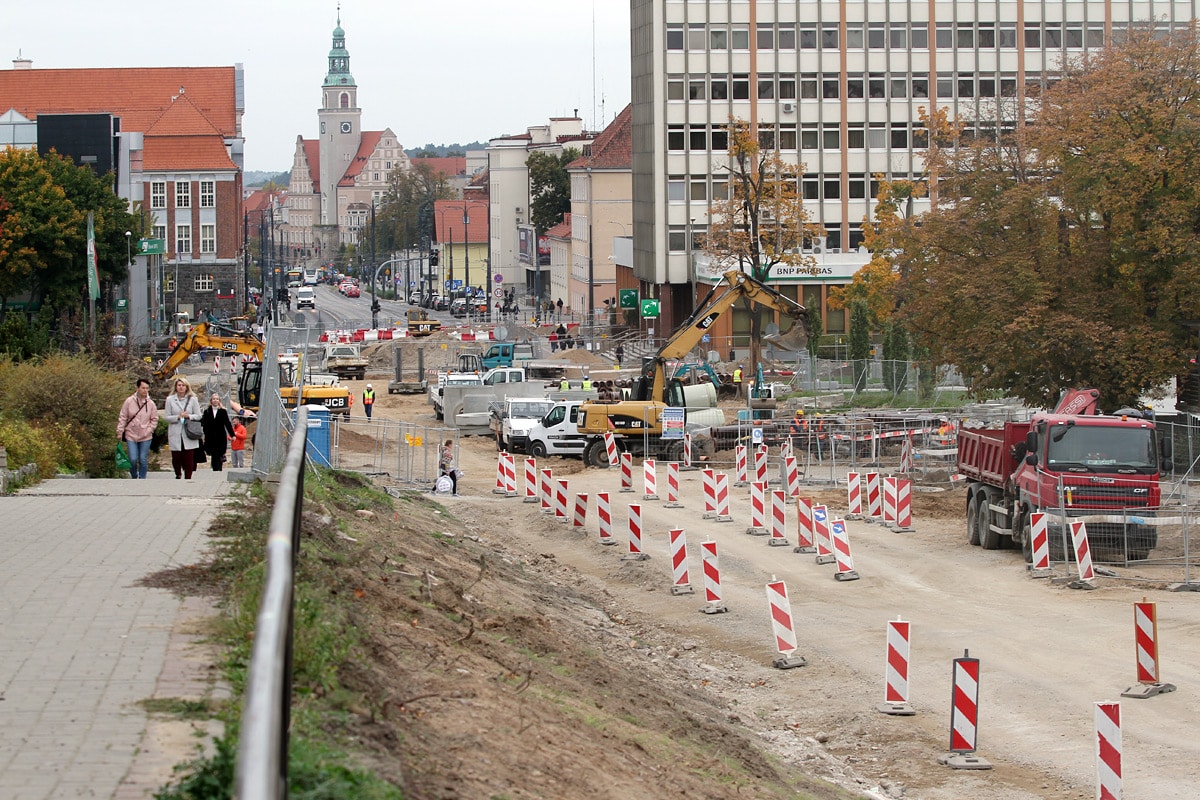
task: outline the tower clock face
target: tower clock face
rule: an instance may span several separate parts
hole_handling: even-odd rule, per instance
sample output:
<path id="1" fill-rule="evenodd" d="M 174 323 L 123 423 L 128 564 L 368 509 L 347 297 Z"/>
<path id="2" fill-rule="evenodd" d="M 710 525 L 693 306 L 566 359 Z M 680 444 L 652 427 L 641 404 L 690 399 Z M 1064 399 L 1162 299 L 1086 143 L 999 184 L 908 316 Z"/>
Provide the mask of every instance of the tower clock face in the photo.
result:
<path id="1" fill-rule="evenodd" d="M 341 132 L 345 134 L 350 133 L 352 129 L 352 125 L 350 121 L 346 121 L 341 123 Z"/>

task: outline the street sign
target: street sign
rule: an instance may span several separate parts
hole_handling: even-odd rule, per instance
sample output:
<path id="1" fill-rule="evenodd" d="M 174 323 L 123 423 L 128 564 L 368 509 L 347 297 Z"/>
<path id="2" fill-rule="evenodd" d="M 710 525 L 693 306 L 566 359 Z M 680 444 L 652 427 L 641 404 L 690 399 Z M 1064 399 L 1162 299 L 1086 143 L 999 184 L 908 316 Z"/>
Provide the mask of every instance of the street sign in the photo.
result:
<path id="1" fill-rule="evenodd" d="M 149 238 L 141 238 L 138 242 L 138 249 L 140 254 L 145 255 L 157 254 L 163 256 L 166 252 L 166 241 L 163 239 Z"/>
<path id="2" fill-rule="evenodd" d="M 659 315 L 659 300 L 651 298 L 641 299 L 641 316 L 644 318 L 657 318 Z"/>
<path id="3" fill-rule="evenodd" d="M 636 289 L 621 289 L 619 292 L 619 308 L 637 308 L 639 299 L 639 291 Z"/>
<path id="4" fill-rule="evenodd" d="M 127 298 L 118 298 L 115 302 L 114 310 L 119 312 L 123 312 L 127 310 L 128 302 Z"/>
<path id="5" fill-rule="evenodd" d="M 493 289 L 493 297 L 497 299 L 502 299 L 504 295 L 504 292 L 503 288 L 497 287 Z"/>
<path id="6" fill-rule="evenodd" d="M 498 284 L 503 284 L 503 275 L 499 273 L 496 273 L 493 278 L 494 282 Z"/>

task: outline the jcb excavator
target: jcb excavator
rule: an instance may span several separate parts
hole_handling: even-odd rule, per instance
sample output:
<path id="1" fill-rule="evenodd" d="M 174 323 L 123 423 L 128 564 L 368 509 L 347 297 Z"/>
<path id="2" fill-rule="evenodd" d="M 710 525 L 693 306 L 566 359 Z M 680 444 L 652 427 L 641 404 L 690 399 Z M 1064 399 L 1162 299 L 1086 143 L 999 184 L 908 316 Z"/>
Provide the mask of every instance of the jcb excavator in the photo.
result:
<path id="1" fill-rule="evenodd" d="M 159 368 L 153 372 L 155 378 L 162 380 L 169 378 L 191 355 L 207 348 L 222 352 L 233 358 L 235 354 L 252 356 L 254 360 L 243 363 L 239 384 L 238 401 L 245 408 L 258 411 L 262 382 L 262 360 L 265 350 L 265 344 L 251 333 L 208 323 L 201 323 L 191 327 L 185 337 Z M 323 404 L 333 413 L 350 414 L 351 401 L 348 388 L 341 385 L 307 385 L 297 388 L 294 366 L 280 364 L 280 395 L 287 407 L 295 407 L 298 396 L 303 404 Z"/>
<path id="2" fill-rule="evenodd" d="M 628 399 L 616 402 L 585 401 L 579 409 L 578 430 L 589 437 L 582 456 L 586 465 L 602 467 L 609 466 L 603 436 L 608 431 L 617 437 L 619 447 L 636 455 L 660 455 L 672 460 L 683 460 L 683 439 L 663 439 L 662 411 L 669 407 L 681 408 L 686 406 L 681 380 L 667 377 L 667 361 L 684 358 L 699 343 L 718 318 L 739 300 L 745 298 L 779 312 L 795 321 L 790 331 L 774 340 L 777 345 L 789 349 L 801 349 L 810 332 L 807 309 L 741 270 L 730 270 L 723 275 L 726 291 L 715 297 L 723 284 L 715 285 L 689 318 L 644 365 L 640 377 L 635 381 Z"/>

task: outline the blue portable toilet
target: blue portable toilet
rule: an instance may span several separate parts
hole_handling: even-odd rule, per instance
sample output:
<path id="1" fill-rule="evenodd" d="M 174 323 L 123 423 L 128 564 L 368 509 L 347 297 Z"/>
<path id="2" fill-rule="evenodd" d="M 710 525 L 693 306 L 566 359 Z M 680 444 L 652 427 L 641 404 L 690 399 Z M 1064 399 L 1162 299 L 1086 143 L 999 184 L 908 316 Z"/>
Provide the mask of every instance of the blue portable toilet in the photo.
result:
<path id="1" fill-rule="evenodd" d="M 309 404 L 303 407 L 308 411 L 307 427 L 306 455 L 315 463 L 328 468 L 332 466 L 331 457 L 330 413 L 327 407 L 320 404 Z"/>

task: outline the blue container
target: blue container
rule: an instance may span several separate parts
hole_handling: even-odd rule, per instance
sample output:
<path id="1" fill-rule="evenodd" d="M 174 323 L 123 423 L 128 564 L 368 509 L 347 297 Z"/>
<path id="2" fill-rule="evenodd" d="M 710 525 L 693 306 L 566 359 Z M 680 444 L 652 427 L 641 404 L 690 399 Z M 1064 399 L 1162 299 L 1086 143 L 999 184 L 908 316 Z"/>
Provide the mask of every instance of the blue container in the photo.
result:
<path id="1" fill-rule="evenodd" d="M 331 467 L 331 450 L 330 417 L 328 408 L 319 404 L 306 405 L 308 427 L 307 431 L 306 454 L 314 463 L 327 468 Z"/>

